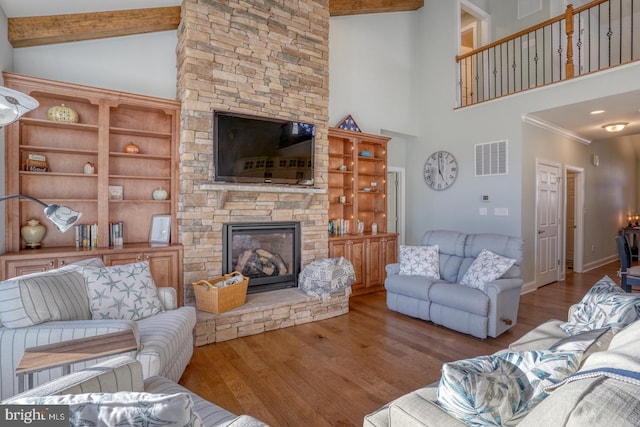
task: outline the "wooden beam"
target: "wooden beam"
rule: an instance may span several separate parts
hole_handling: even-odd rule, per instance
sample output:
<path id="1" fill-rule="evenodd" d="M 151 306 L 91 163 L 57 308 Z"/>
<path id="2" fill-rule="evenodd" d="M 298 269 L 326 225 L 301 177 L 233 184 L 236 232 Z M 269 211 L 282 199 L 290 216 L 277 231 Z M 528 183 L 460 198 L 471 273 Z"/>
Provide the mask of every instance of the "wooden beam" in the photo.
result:
<path id="1" fill-rule="evenodd" d="M 48 16 L 8 18 L 8 40 L 14 48 L 97 39 L 177 29 L 180 22 L 181 6 L 164 7 L 89 13 L 69 14 Z"/>
<path id="2" fill-rule="evenodd" d="M 330 16 L 341 16 L 363 14 L 388 12 L 413 11 L 421 8 L 424 4 L 424 0 L 329 0 Z"/>

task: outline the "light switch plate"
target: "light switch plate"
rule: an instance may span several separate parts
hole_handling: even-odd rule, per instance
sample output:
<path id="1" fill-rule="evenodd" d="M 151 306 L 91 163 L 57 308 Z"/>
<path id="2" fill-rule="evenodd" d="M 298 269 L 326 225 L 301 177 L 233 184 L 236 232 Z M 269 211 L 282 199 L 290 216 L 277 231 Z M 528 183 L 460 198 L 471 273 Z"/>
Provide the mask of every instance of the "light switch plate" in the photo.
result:
<path id="1" fill-rule="evenodd" d="M 508 208 L 494 208 L 494 215 L 497 216 L 508 216 L 509 214 Z"/>

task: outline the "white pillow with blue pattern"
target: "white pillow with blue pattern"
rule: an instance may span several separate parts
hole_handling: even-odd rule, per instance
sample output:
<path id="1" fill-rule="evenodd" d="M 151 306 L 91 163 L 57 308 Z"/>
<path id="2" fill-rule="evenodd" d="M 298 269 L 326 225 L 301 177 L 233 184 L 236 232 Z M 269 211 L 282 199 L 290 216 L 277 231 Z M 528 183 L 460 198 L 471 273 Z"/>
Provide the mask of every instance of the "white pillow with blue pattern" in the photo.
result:
<path id="1" fill-rule="evenodd" d="M 465 273 L 460 283 L 474 288 L 483 289 L 484 285 L 493 281 L 499 278 L 513 266 L 516 260 L 501 256 L 486 249 L 483 249 Z"/>
<path id="2" fill-rule="evenodd" d="M 400 245 L 399 251 L 400 265 L 399 274 L 403 275 L 422 276 L 436 280 L 440 279 L 439 264 L 439 245 L 425 246 L 418 246 Z"/>
<path id="3" fill-rule="evenodd" d="M 609 276 L 604 276 L 587 292 L 578 304 L 568 321 L 559 326 L 570 335 L 575 335 L 587 331 L 604 328 L 611 328 L 614 334 L 636 320 L 640 317 L 640 294 L 626 294 Z"/>
<path id="4" fill-rule="evenodd" d="M 0 282 L 0 313 L 1 325 L 10 328 L 27 327 L 50 321 L 85 320 L 91 319 L 86 286 L 81 273 L 82 268 L 105 266 L 100 258 L 91 258 L 51 270 L 20 276 Z"/>
<path id="5" fill-rule="evenodd" d="M 171 425 L 189 427 L 199 427 L 203 425 L 201 419 L 195 411 L 193 401 L 190 395 L 186 393 L 166 394 L 158 394 L 139 392 L 118 392 L 114 393 L 89 393 L 81 394 L 22 398 L 12 400 L 11 405 L 69 405 L 69 425 L 98 426 L 150 426 Z"/>
<path id="6" fill-rule="evenodd" d="M 83 274 L 88 290 L 90 308 L 93 319 L 115 319 L 138 320 L 146 318 L 164 311 L 164 308 L 158 295 L 156 285 L 151 274 L 148 262 L 144 261 L 129 264 L 98 268 L 83 268 Z"/>
<path id="7" fill-rule="evenodd" d="M 544 350 L 546 351 L 507 352 L 443 364 L 442 376 L 437 391 L 438 404 L 447 412 L 470 426 L 494 426 L 498 425 L 509 426 L 518 424 L 532 409 L 548 395 L 544 389 L 559 382 L 578 370 L 581 357 L 581 352 Z"/>

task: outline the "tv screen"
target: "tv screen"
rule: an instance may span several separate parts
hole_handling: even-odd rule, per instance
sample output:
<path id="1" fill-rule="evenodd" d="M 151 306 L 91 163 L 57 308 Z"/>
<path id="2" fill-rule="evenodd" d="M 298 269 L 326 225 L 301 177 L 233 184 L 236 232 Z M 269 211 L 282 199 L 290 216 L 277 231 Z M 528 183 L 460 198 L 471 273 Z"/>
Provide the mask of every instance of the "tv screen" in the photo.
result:
<path id="1" fill-rule="evenodd" d="M 292 121 L 287 121 L 219 111 L 214 113 L 213 129 L 214 143 L 215 181 L 246 183 L 259 183 L 312 185 L 314 177 L 314 147 L 315 125 Z"/>

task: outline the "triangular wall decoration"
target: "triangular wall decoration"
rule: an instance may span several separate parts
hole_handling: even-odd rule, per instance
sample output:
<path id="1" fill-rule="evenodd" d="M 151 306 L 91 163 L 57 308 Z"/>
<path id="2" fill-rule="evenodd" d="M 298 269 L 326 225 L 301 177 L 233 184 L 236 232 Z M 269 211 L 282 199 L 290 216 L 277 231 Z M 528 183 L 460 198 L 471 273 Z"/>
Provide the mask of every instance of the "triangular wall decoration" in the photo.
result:
<path id="1" fill-rule="evenodd" d="M 361 130 L 351 115 L 347 115 L 340 123 L 338 126 L 338 128 L 351 131 L 357 132 L 361 132 Z"/>

